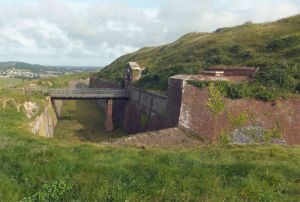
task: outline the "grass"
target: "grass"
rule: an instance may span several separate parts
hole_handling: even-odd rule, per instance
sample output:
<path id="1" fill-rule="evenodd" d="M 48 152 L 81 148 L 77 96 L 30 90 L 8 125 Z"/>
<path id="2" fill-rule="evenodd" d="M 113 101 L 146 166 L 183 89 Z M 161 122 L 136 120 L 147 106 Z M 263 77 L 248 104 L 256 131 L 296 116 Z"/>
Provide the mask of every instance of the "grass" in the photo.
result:
<path id="1" fill-rule="evenodd" d="M 55 130 L 55 138 L 66 141 L 71 142 L 79 142 L 83 141 L 94 142 L 100 142 L 106 140 L 108 140 L 126 135 L 125 133 L 120 130 L 116 130 L 110 133 L 106 132 L 104 128 L 105 116 L 104 112 L 100 108 L 95 101 L 79 101 L 63 101 L 62 115 Z"/>
<path id="2" fill-rule="evenodd" d="M 195 74 L 207 67 L 216 65 L 239 66 L 248 66 L 259 67 L 262 69 L 278 64 L 286 63 L 292 66 L 299 64 L 300 60 L 300 33 L 300 15 L 282 19 L 276 22 L 260 24 L 247 23 L 239 26 L 219 29 L 212 33 L 191 33 L 184 36 L 172 43 L 166 45 L 155 47 L 143 48 L 136 52 L 122 56 L 97 74 L 99 77 L 109 79 L 118 82 L 122 81 L 124 69 L 125 65 L 130 61 L 136 61 L 143 67 L 148 67 L 141 79 L 136 85 L 147 89 L 162 90 L 167 90 L 168 78 L 176 74 L 191 73 Z"/>
<path id="3" fill-rule="evenodd" d="M 63 116 L 56 132 L 56 139 L 47 139 L 34 136 L 29 132 L 29 121 L 23 112 L 18 112 L 13 106 L 9 106 L 4 110 L 0 109 L 0 201 L 281 201 L 300 201 L 300 195 L 300 151 L 300 147 L 250 145 L 246 146 L 226 146 L 212 145 L 195 148 L 173 148 L 163 149 L 147 147 L 140 148 L 132 147 L 111 147 L 92 142 L 100 136 L 95 131 L 101 131 L 103 125 L 102 112 L 91 102 L 77 102 L 69 101 L 63 105 Z M 27 97 L 16 92 L 9 92 L 19 102 L 26 100 L 37 101 L 39 95 Z M 83 132 L 76 136 L 77 131 Z"/>
<path id="4" fill-rule="evenodd" d="M 51 140 L 35 137 L 28 132 L 24 124 L 28 122 L 24 114 L 11 107 L 4 111 L 0 109 L 0 197 L 1 201 L 26 201 L 34 200 L 39 201 L 43 199 L 51 201 L 187 201 L 300 201 L 300 177 L 299 173 L 300 159 L 300 147 L 270 146 L 221 146 L 213 145 L 190 149 L 164 149 L 155 148 L 115 147 L 102 146 L 88 141 L 82 142 L 73 137 L 73 131 L 77 130 L 78 123 L 83 126 L 88 125 L 84 120 L 80 120 L 80 116 L 75 116 L 75 120 L 71 117 L 70 125 L 66 127 L 65 123 L 61 123 L 56 132 L 58 137 Z M 77 111 L 71 113 L 77 103 L 69 103 L 64 115 L 65 121 Z M 87 107 L 89 103 L 78 103 L 79 107 Z M 74 130 L 68 134 L 68 129 L 73 127 Z M 97 113 L 90 115 L 92 121 Z M 94 124 L 100 123 L 101 119 L 92 123 Z M 62 135 L 62 128 L 66 129 Z"/>
<path id="5" fill-rule="evenodd" d="M 78 73 L 76 74 L 66 74 L 62 76 L 56 77 L 52 77 L 44 79 L 41 79 L 37 81 L 37 84 L 40 86 L 51 88 L 61 88 L 67 86 L 70 81 L 78 80 L 81 79 L 85 79 L 89 77 L 89 73 Z"/>
<path id="6" fill-rule="evenodd" d="M 26 198 L 33 198 L 39 192 L 46 193 L 48 201 L 53 201 L 52 195 L 59 196 L 59 201 L 177 201 L 299 201 L 299 182 L 300 148 L 291 148 L 276 146 L 212 146 L 194 149 L 164 150 L 149 148 L 145 149 L 108 147 L 85 144 L 77 144 L 59 143 L 55 140 L 45 140 L 35 139 L 15 133 L 7 133 L 4 136 L 1 130 L 1 145 L 5 144 L 0 150 L 0 180 L 2 185 L 0 189 L 0 196 L 3 201 L 16 201 Z M 58 180 L 64 183 L 68 189 L 46 190 L 43 188 L 57 183 Z"/>
<path id="7" fill-rule="evenodd" d="M 12 78 L 0 78 L 0 89 L 3 88 L 10 86 L 10 87 L 23 83 L 23 80 L 22 79 Z"/>

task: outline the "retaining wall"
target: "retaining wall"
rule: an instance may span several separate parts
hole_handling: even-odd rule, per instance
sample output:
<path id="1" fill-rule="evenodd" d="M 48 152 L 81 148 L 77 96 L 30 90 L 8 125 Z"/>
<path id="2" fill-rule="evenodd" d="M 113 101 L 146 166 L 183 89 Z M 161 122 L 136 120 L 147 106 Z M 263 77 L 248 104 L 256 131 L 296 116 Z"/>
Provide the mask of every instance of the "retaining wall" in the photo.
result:
<path id="1" fill-rule="evenodd" d="M 57 116 L 53 106 L 49 97 L 47 97 L 48 102 L 43 112 L 37 117 L 32 125 L 32 130 L 33 134 L 35 134 L 39 136 L 50 138 L 52 138 L 54 134 L 54 128 L 56 127 L 57 123 Z M 58 111 L 60 111 L 61 105 L 57 100 L 57 106 Z"/>
<path id="2" fill-rule="evenodd" d="M 196 134 L 206 140 L 216 140 L 222 131 L 229 132 L 233 130 L 232 120 L 231 122 L 229 117 L 237 117 L 242 113 L 247 115 L 248 119 L 247 124 L 268 129 L 278 128 L 283 134 L 285 140 L 290 144 L 300 144 L 300 99 L 298 98 L 286 99 L 288 100 L 280 99 L 274 102 L 265 102 L 252 99 L 243 99 L 233 100 L 224 98 L 225 106 L 224 110 L 219 114 L 215 116 L 209 109 L 207 105 L 207 102 L 209 95 L 207 88 L 202 90 L 190 85 L 183 81 L 182 86 L 182 100 L 179 119 L 179 126 Z"/>
<path id="3" fill-rule="evenodd" d="M 167 128 L 167 113 L 166 109 L 167 103 L 167 97 L 153 93 L 147 92 L 141 89 L 131 88 L 130 91 L 130 98 L 126 105 L 123 121 L 123 127 L 129 134 L 148 131 L 158 130 L 162 129 Z"/>

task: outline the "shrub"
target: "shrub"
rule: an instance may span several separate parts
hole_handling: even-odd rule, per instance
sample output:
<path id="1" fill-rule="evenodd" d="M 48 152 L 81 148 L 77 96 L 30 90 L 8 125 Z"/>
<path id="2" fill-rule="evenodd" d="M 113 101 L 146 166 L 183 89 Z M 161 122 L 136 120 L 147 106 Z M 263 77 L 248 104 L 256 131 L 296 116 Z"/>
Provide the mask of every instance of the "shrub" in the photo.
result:
<path id="1" fill-rule="evenodd" d="M 247 97 L 249 92 L 248 91 L 249 88 L 246 83 L 242 82 L 244 83 L 235 84 L 231 84 L 227 86 L 226 93 L 226 97 L 233 99 L 238 99 L 242 98 Z"/>
<path id="2" fill-rule="evenodd" d="M 224 100 L 223 102 L 222 96 L 220 92 L 214 85 L 214 83 L 210 83 L 208 88 L 209 92 L 209 97 L 207 103 L 207 105 L 211 112 L 215 115 L 219 114 L 224 109 L 225 105 Z"/>
<path id="3" fill-rule="evenodd" d="M 270 42 L 269 43 L 267 46 L 267 50 L 272 51 L 278 51 L 282 49 L 287 48 L 294 45 L 299 44 L 300 40 L 300 37 L 298 36 L 287 36 L 285 37 L 281 37 L 283 38 L 276 39 Z"/>
<path id="4" fill-rule="evenodd" d="M 259 86 L 252 88 L 252 93 L 251 91 L 252 96 L 256 98 L 257 99 L 259 99 L 265 101 L 271 101 L 275 99 L 277 97 L 273 89 L 267 88 L 265 86 L 259 85 Z"/>
<path id="5" fill-rule="evenodd" d="M 189 80 L 191 81 L 187 81 L 187 83 L 196 87 L 201 90 L 202 89 L 203 89 L 209 86 L 209 82 L 207 81 L 199 81 Z"/>
<path id="6" fill-rule="evenodd" d="M 294 90 L 296 87 L 296 81 L 294 77 L 294 68 L 284 64 L 280 64 L 274 66 L 270 68 L 265 68 L 259 71 L 259 72 L 256 77 L 256 81 L 257 81 L 263 85 L 269 87 L 273 87 L 280 88 L 288 90 Z"/>

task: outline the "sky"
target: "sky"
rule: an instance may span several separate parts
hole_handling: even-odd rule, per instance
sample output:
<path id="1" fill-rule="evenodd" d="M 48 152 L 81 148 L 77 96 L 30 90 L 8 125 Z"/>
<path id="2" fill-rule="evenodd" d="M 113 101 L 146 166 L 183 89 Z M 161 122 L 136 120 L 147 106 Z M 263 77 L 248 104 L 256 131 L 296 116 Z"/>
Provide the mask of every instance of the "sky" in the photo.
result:
<path id="1" fill-rule="evenodd" d="M 238 25 L 248 21 L 256 23 L 273 21 L 285 17 L 300 14 L 300 0 L 170 0 L 0 0 L 0 61 L 22 61 L 36 64 L 51 65 L 96 66 L 104 66 L 110 64 L 114 60 L 124 54 L 132 52 L 146 46 L 154 46 L 172 42 L 181 36 L 190 32 L 211 32 L 218 28 Z"/>

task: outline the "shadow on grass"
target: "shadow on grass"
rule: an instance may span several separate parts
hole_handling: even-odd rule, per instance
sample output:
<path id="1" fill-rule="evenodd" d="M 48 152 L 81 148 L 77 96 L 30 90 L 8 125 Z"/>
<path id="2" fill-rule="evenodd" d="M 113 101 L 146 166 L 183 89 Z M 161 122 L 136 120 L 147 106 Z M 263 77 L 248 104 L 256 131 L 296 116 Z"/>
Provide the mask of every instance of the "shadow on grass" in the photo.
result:
<path id="1" fill-rule="evenodd" d="M 105 114 L 104 112 L 95 101 L 90 101 L 78 100 L 76 101 L 64 101 L 62 111 L 62 116 L 59 120 L 59 123 L 56 129 L 56 136 L 60 138 L 66 137 L 70 140 L 78 140 L 86 142 L 100 142 L 109 140 L 113 138 L 117 138 L 128 135 L 120 129 L 117 129 L 110 133 L 105 131 L 104 127 L 105 119 Z"/>

